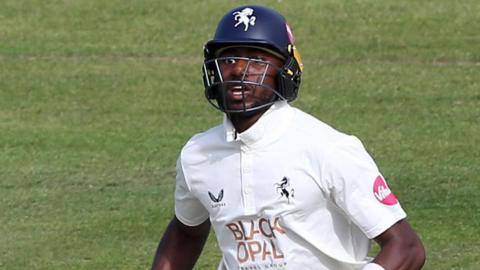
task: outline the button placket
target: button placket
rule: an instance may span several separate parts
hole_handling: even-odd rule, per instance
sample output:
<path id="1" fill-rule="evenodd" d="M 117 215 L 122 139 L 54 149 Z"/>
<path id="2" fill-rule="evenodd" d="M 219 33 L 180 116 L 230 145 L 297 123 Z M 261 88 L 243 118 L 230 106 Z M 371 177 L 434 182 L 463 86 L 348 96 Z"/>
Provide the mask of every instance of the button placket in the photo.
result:
<path id="1" fill-rule="evenodd" d="M 255 200 L 253 187 L 252 170 L 252 156 L 248 148 L 244 145 L 242 145 L 241 150 L 241 164 L 242 186 L 242 192 L 244 203 L 245 214 L 251 214 L 255 213 Z"/>

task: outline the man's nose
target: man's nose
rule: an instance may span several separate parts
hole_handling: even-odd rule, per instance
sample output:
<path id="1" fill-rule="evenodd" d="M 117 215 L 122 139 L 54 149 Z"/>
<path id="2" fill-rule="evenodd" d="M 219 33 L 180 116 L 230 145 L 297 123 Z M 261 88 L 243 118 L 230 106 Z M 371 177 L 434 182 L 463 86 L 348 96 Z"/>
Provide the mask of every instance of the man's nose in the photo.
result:
<path id="1" fill-rule="evenodd" d="M 246 76 L 247 70 L 249 65 L 247 60 L 240 59 L 236 61 L 232 65 L 231 70 L 231 74 L 236 77 L 241 77 Z"/>

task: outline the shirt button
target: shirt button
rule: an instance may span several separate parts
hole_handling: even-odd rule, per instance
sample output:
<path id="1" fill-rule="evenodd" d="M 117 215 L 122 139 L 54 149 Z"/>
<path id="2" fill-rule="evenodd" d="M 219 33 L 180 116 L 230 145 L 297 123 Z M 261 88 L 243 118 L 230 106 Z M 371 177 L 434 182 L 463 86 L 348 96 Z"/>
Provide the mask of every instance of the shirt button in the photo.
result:
<path id="1" fill-rule="evenodd" d="M 246 187 L 244 191 L 245 193 L 246 194 L 250 194 L 252 191 L 252 189 L 248 187 L 247 188 Z"/>

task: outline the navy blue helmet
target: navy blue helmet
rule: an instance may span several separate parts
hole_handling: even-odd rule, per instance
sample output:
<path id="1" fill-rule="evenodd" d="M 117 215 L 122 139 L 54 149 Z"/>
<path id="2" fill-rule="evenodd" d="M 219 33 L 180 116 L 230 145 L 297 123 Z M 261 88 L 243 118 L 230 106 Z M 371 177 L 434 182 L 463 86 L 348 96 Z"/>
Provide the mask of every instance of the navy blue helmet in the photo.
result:
<path id="1" fill-rule="evenodd" d="M 225 112 L 240 112 L 238 111 L 230 111 L 224 105 L 224 100 L 221 92 L 224 86 L 228 81 L 223 80 L 222 74 L 218 64 L 219 54 L 223 49 L 233 47 L 252 47 L 262 49 L 283 60 L 283 66 L 278 68 L 277 89 L 270 89 L 276 94 L 276 98 L 270 102 L 259 107 L 245 109 L 241 112 L 252 111 L 267 107 L 277 100 L 282 100 L 293 101 L 297 97 L 300 84 L 303 65 L 298 51 L 295 46 L 293 34 L 284 17 L 276 11 L 266 7 L 253 5 L 247 6 L 240 6 L 226 13 L 220 21 L 217 28 L 213 39 L 207 42 L 204 47 L 203 79 L 205 88 L 205 94 L 208 100 L 217 108 Z M 260 86 L 265 86 L 260 83 L 254 83 Z"/>

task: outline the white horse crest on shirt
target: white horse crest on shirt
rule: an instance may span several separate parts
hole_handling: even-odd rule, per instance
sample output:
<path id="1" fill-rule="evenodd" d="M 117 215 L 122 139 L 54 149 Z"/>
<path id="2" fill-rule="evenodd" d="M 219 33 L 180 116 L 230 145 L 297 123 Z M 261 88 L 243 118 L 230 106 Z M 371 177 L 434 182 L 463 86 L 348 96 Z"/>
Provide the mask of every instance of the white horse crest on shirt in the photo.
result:
<path id="1" fill-rule="evenodd" d="M 237 21 L 237 23 L 233 27 L 237 27 L 241 24 L 245 25 L 244 26 L 244 31 L 248 31 L 249 26 L 254 26 L 255 24 L 256 17 L 252 16 L 254 12 L 255 11 L 251 8 L 245 8 L 241 11 L 237 11 L 233 13 L 235 21 Z"/>

